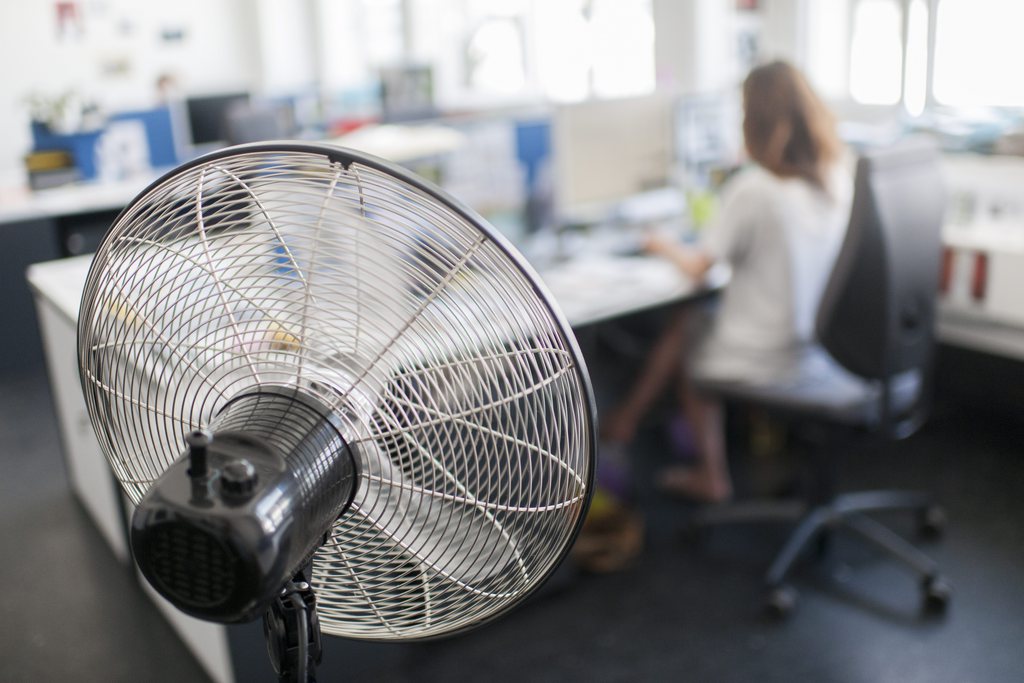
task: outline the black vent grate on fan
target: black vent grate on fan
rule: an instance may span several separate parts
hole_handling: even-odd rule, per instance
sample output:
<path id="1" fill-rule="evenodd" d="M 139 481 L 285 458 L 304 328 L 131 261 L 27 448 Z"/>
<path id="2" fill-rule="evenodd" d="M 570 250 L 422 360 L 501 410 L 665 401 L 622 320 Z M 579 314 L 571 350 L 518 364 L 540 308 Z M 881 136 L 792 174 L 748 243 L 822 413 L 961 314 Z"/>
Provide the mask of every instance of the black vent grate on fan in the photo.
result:
<path id="1" fill-rule="evenodd" d="M 212 607 L 223 603 L 232 595 L 235 585 L 235 560 L 218 539 L 196 528 L 180 524 L 165 524 L 153 532 L 152 541 L 153 572 L 164 591 L 184 603 L 198 607 Z"/>

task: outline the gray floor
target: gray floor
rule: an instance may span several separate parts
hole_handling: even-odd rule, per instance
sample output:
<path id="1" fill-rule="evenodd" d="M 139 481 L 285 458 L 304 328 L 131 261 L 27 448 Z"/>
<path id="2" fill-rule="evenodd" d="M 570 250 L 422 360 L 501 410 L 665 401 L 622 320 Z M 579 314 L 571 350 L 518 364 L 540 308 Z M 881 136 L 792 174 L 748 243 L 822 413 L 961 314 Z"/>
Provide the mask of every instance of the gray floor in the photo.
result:
<path id="1" fill-rule="evenodd" d="M 758 617 L 758 576 L 782 532 L 734 529 L 718 533 L 703 545 L 684 542 L 676 531 L 689 510 L 684 505 L 646 494 L 642 507 L 648 519 L 648 549 L 634 568 L 612 575 L 578 577 L 487 628 L 456 639 L 434 643 L 374 648 L 352 666 L 352 680 L 423 681 L 633 681 L 637 680 L 907 682 L 1021 681 L 1024 677 L 1024 429 L 1013 410 L 996 412 L 973 401 L 946 401 L 922 433 L 896 446 L 858 441 L 838 455 L 844 487 L 909 487 L 933 490 L 946 506 L 952 523 L 944 540 L 927 547 L 956 585 L 951 613 L 940 621 L 920 616 L 916 584 L 896 567 L 855 545 L 837 542 L 831 563 L 802 574 L 800 610 L 785 624 L 770 623 Z M 203 673 L 102 542 L 67 488 L 46 382 L 38 373 L 5 382 L 0 395 L 0 587 L 0 681 L 204 681 Z M 657 467 L 664 456 L 656 429 L 641 441 L 640 469 Z"/>

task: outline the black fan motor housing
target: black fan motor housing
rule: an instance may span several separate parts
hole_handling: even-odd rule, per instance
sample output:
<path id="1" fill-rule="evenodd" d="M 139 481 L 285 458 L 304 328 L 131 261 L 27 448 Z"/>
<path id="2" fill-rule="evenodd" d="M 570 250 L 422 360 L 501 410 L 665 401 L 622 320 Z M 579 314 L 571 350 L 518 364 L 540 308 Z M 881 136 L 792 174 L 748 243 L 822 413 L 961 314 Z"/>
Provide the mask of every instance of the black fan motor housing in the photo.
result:
<path id="1" fill-rule="evenodd" d="M 131 547 L 140 570 L 155 589 L 179 609 L 197 618 L 224 623 L 246 622 L 261 617 L 289 580 L 302 568 L 324 541 L 334 521 L 350 505 L 357 485 L 357 460 L 330 417 L 331 412 L 315 400 L 288 389 L 264 389 L 233 399 L 216 417 L 198 448 L 195 442 L 152 486 L 132 516 Z"/>

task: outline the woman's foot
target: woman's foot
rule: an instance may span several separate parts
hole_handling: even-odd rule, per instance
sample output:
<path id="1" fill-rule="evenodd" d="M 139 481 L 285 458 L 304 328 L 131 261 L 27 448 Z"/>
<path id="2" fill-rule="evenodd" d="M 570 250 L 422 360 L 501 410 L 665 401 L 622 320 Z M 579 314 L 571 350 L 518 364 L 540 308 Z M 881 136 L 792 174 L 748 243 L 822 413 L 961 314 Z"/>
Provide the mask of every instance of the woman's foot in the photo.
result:
<path id="1" fill-rule="evenodd" d="M 704 503 L 719 503 L 727 501 L 732 498 L 732 485 L 727 473 L 718 472 L 713 468 L 705 466 L 692 467 L 673 466 L 662 469 L 657 476 L 657 488 L 666 493 Z"/>
<path id="2" fill-rule="evenodd" d="M 687 463 L 694 463 L 699 461 L 699 454 L 694 431 L 687 419 L 681 415 L 677 415 L 668 422 L 667 433 L 672 453 L 681 461 Z"/>
<path id="3" fill-rule="evenodd" d="M 631 443 L 637 431 L 637 420 L 627 412 L 621 409 L 615 409 L 606 415 L 602 416 L 600 422 L 600 435 L 603 440 L 625 444 Z"/>

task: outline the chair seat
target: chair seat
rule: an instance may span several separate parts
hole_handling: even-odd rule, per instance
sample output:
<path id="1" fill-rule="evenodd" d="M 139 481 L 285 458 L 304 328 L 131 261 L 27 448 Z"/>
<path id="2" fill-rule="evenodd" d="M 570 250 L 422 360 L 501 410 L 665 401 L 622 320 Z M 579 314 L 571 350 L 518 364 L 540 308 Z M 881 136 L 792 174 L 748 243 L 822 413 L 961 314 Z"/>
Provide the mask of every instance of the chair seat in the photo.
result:
<path id="1" fill-rule="evenodd" d="M 718 378 L 706 375 L 694 378 L 699 390 L 729 400 L 734 400 L 757 405 L 780 412 L 817 417 L 843 424 L 857 426 L 870 426 L 877 423 L 881 414 L 882 384 L 880 380 L 866 380 L 854 375 L 843 368 L 818 346 L 807 351 L 793 369 L 769 381 L 748 382 L 732 378 Z M 915 370 L 895 376 L 892 380 L 890 397 L 891 408 L 895 414 L 907 413 L 918 399 L 922 384 L 921 373 Z"/>

